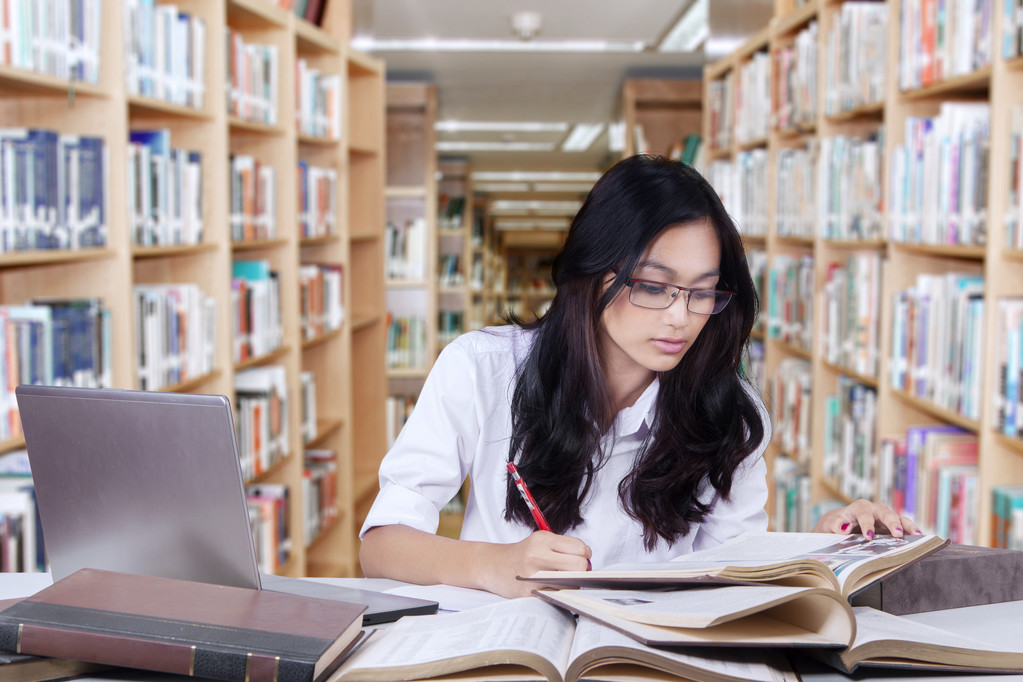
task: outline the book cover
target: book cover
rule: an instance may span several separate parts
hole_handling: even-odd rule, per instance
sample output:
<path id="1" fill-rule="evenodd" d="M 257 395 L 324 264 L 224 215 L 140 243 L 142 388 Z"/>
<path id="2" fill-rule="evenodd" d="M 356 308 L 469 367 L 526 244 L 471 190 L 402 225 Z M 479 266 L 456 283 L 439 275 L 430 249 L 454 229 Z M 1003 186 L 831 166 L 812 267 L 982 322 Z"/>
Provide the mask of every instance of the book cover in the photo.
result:
<path id="1" fill-rule="evenodd" d="M 226 680 L 258 682 L 313 682 L 328 674 L 360 635 L 364 605 L 266 591 L 92 569 L 82 569 L 0 612 L 0 651 L 46 656 Z"/>
<path id="2" fill-rule="evenodd" d="M 1007 601 L 1023 600 L 1023 552 L 1012 550 L 952 544 L 877 582 L 852 598 L 852 606 L 868 606 L 896 615 L 901 615 Z"/>

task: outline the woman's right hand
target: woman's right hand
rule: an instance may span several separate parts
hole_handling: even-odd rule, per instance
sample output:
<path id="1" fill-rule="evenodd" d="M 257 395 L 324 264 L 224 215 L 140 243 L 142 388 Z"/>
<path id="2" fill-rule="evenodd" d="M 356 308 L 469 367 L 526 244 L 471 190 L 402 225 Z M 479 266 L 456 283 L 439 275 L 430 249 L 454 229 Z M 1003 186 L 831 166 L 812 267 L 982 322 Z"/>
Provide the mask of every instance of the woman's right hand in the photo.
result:
<path id="1" fill-rule="evenodd" d="M 590 569 L 591 550 L 582 540 L 568 536 L 558 535 L 548 531 L 536 531 L 518 543 L 504 544 L 494 544 L 488 543 L 480 545 L 481 554 L 478 566 L 483 589 L 508 598 L 530 596 L 533 590 L 543 586 L 537 583 L 517 580 L 517 576 L 528 577 L 541 570 L 585 571 Z"/>
<path id="2" fill-rule="evenodd" d="M 508 598 L 526 596 L 542 585 L 516 580 L 517 576 L 528 577 L 540 570 L 588 570 L 592 551 L 581 539 L 538 530 L 519 542 L 506 544 L 457 540 L 396 524 L 373 528 L 366 533 L 361 544 L 360 557 L 364 574 L 368 577 L 388 578 L 422 585 L 445 584 L 486 590 Z"/>

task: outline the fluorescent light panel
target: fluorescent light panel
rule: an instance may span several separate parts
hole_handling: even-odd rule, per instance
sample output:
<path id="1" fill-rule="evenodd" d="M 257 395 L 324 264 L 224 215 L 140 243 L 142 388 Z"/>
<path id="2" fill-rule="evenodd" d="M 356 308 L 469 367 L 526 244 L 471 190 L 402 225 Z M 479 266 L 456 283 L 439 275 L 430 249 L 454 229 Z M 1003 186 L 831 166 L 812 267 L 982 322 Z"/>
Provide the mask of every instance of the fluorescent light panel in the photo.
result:
<path id="1" fill-rule="evenodd" d="M 692 52 L 702 45 L 709 35 L 709 0 L 694 0 L 658 46 L 658 52 Z"/>
<path id="2" fill-rule="evenodd" d="M 471 176 L 474 181 L 489 181 L 530 182 L 596 182 L 601 174 L 597 172 L 559 171 L 472 171 Z"/>
<path id="3" fill-rule="evenodd" d="M 569 226 L 569 221 L 564 219 L 495 219 L 494 223 L 496 230 L 567 230 Z"/>
<path id="4" fill-rule="evenodd" d="M 486 40 L 457 38 L 453 39 L 424 38 L 418 39 L 383 39 L 379 40 L 366 36 L 358 36 L 352 39 L 351 44 L 356 50 L 368 52 L 532 52 L 536 53 L 553 52 L 586 53 L 641 53 L 646 47 L 645 41 L 611 41 L 589 40 L 562 41 L 544 40 Z"/>
<path id="5" fill-rule="evenodd" d="M 447 120 L 435 122 L 435 131 L 455 133 L 460 132 L 501 132 L 505 131 L 516 132 L 563 132 L 569 129 L 569 124 L 564 122 L 503 122 Z"/>
<path id="6" fill-rule="evenodd" d="M 609 123 L 608 134 L 608 147 L 610 152 L 623 152 L 625 148 L 625 122 L 623 121 Z"/>
<path id="7" fill-rule="evenodd" d="M 561 150 L 567 152 L 579 152 L 587 150 L 604 128 L 604 123 L 580 123 L 575 125 L 561 146 Z"/>
<path id="8" fill-rule="evenodd" d="M 557 210 L 574 213 L 580 208 L 582 202 L 574 201 L 553 201 L 531 200 L 498 200 L 491 203 L 490 210 L 505 212 L 514 211 L 523 212 L 533 210 Z"/>
<path id="9" fill-rule="evenodd" d="M 470 142 L 448 141 L 437 141 L 434 150 L 442 151 L 553 151 L 555 146 L 551 143 L 505 142 Z"/>
<path id="10" fill-rule="evenodd" d="M 527 192 L 531 191 L 531 187 L 530 183 L 493 182 L 473 183 L 473 190 L 483 192 L 510 192 Z"/>

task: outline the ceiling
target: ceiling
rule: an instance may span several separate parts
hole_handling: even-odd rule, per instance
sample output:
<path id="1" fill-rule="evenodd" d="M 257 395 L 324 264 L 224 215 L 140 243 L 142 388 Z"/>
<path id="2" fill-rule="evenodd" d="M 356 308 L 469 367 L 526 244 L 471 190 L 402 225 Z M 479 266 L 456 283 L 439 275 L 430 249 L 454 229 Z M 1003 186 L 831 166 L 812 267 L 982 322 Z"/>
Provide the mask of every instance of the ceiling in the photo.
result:
<path id="1" fill-rule="evenodd" d="M 437 130 L 438 143 L 509 143 L 546 144 L 553 150 L 440 150 L 441 155 L 468 157 L 473 171 L 523 170 L 601 171 L 622 155 L 610 149 L 607 124 L 621 120 L 621 91 L 624 80 L 637 77 L 700 78 L 704 51 L 661 53 L 655 47 L 694 0 L 353 0 L 354 45 L 386 61 L 388 80 L 432 81 L 438 88 L 438 122 L 538 123 L 561 124 L 551 131 L 500 130 L 451 132 Z M 382 40 L 425 39 L 488 39 L 545 46 L 548 41 L 640 41 L 644 47 L 640 52 L 464 51 L 382 49 Z M 559 147 L 576 123 L 604 123 L 603 130 L 586 151 L 559 151 Z M 519 12 L 539 13 L 540 28 L 530 40 L 517 36 L 512 26 L 512 15 Z"/>

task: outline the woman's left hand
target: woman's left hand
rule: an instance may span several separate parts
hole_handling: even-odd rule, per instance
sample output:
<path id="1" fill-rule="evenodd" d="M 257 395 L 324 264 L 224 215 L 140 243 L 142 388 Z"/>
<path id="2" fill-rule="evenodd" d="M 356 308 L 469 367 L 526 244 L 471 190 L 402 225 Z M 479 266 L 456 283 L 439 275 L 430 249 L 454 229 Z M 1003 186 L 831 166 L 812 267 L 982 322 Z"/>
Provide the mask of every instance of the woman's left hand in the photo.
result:
<path id="1" fill-rule="evenodd" d="M 874 502 L 864 499 L 860 499 L 843 508 L 830 511 L 824 514 L 814 528 L 812 532 L 847 534 L 861 532 L 872 540 L 875 533 L 888 533 L 895 537 L 902 537 L 906 534 L 921 534 L 922 532 L 909 517 L 900 515 L 882 503 Z"/>

